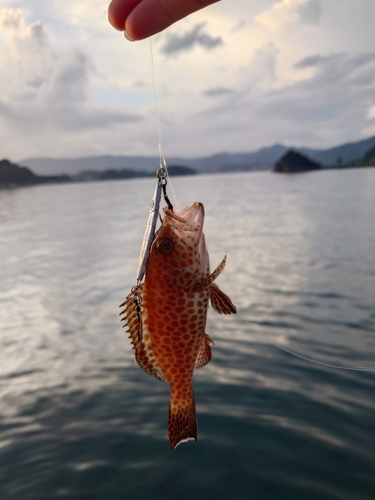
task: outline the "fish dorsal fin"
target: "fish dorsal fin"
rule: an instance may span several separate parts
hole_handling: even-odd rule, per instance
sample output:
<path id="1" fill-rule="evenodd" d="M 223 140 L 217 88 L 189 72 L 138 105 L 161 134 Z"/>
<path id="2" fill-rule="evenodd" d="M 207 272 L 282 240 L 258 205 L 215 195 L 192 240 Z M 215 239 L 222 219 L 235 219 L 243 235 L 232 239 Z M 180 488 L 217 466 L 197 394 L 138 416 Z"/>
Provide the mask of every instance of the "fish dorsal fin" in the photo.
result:
<path id="1" fill-rule="evenodd" d="M 222 261 L 212 273 L 206 278 L 198 280 L 192 287 L 192 291 L 196 291 L 204 289 L 210 286 L 219 275 L 221 274 L 225 267 L 226 263 L 227 256 L 225 255 Z"/>
<path id="2" fill-rule="evenodd" d="M 214 343 L 210 336 L 206 334 L 204 334 L 201 344 L 200 349 L 197 356 L 195 364 L 195 368 L 200 368 L 204 366 L 210 361 L 212 357 L 212 353 L 210 345 L 214 345 Z"/>
<path id="3" fill-rule="evenodd" d="M 220 288 L 214 283 L 212 283 L 210 291 L 210 298 L 211 304 L 214 310 L 220 314 L 224 314 L 227 315 L 232 314 L 236 314 L 237 310 L 230 298 L 230 297 L 220 290 Z"/>
<path id="4" fill-rule="evenodd" d="M 157 361 L 152 349 L 151 340 L 147 325 L 147 316 L 146 311 L 142 310 L 141 316 L 142 320 L 142 341 L 139 336 L 140 327 L 139 320 L 136 308 L 136 304 L 133 299 L 133 295 L 129 295 L 123 304 L 120 305 L 125 307 L 119 316 L 123 316 L 121 320 L 126 322 L 124 326 L 127 326 L 127 331 L 135 352 L 135 359 L 137 363 L 144 371 L 162 381 L 166 381 L 163 373 Z M 143 285 L 140 285 L 139 293 L 142 302 L 143 289 Z"/>

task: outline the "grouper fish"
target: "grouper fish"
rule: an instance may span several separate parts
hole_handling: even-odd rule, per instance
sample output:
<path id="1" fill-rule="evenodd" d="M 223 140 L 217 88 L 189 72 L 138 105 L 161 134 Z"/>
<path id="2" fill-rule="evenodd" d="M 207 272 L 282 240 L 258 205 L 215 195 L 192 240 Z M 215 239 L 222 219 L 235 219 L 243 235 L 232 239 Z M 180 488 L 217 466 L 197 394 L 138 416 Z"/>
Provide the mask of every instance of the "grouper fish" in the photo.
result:
<path id="1" fill-rule="evenodd" d="M 174 209 L 164 208 L 164 218 L 152 244 L 147 264 L 144 283 L 139 286 L 137 293 L 138 301 L 130 294 L 123 304 L 124 310 L 120 313 L 125 321 L 135 353 L 135 360 L 142 369 L 162 381 L 168 382 L 171 390 L 168 427 L 170 444 L 173 450 L 181 442 L 197 438 L 197 422 L 192 381 L 194 369 L 204 367 L 212 358 L 211 346 L 213 342 L 210 336 L 205 333 L 206 320 L 209 301 L 215 311 L 221 314 L 235 314 L 236 309 L 231 300 L 214 282 L 226 265 L 226 256 L 215 270 L 210 274 L 209 256 L 203 231 L 204 208 L 201 203 L 196 202 L 182 209 Z"/>

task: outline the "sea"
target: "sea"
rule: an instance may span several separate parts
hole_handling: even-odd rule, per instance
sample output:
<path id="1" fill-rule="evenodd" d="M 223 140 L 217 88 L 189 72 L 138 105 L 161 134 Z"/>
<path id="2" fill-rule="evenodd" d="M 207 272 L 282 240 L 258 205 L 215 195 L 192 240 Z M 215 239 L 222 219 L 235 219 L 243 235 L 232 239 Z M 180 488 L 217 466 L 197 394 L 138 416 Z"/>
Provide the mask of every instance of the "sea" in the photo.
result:
<path id="1" fill-rule="evenodd" d="M 119 305 L 135 283 L 137 261 L 156 179 L 144 179 L 40 186 L 0 191 L 0 500 L 310 500 L 375 500 L 375 168 L 365 168 L 290 174 L 259 172 L 174 177 L 167 187 L 171 201 L 181 207 L 200 200 L 206 208 L 205 229 L 212 270 L 227 254 L 227 267 L 216 282 L 238 307 L 238 315 L 223 316 L 209 310 L 206 331 L 214 340 L 212 361 L 194 374 L 194 387 L 198 419 L 198 441 L 183 443 L 173 452 L 167 438 L 169 387 L 143 372 L 135 363 L 131 344 L 119 318 Z"/>

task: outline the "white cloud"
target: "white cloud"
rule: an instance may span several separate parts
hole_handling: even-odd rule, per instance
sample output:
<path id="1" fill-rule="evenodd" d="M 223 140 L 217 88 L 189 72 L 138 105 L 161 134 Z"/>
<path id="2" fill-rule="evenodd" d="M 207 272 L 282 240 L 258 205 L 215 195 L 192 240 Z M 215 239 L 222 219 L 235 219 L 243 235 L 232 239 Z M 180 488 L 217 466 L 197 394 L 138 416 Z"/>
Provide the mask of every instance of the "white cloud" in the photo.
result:
<path id="1" fill-rule="evenodd" d="M 23 23 L 24 19 L 23 13 L 21 9 L 13 9 L 5 8 L 0 11 L 0 28 L 11 31 L 18 31 Z"/>
<path id="2" fill-rule="evenodd" d="M 245 86 L 251 91 L 261 89 L 263 92 L 269 89 L 276 83 L 277 79 L 276 71 L 277 69 L 277 62 L 279 51 L 273 43 L 267 43 L 260 48 L 255 50 L 252 58 L 248 66 L 240 70 L 241 80 L 245 82 Z"/>
<path id="3" fill-rule="evenodd" d="M 50 45 L 46 31 L 42 23 L 38 21 L 27 26 L 22 10 L 4 9 L 0 13 L 0 25 L 7 28 L 7 36 L 3 45 L 0 49 L 0 130 L 3 137 L 17 137 L 18 141 L 2 141 L 1 153 L 9 156 L 22 155 L 22 150 L 33 150 L 37 136 L 39 144 L 44 142 L 49 149 L 51 143 L 60 141 L 60 136 L 74 134 L 78 142 L 80 134 L 96 129 L 102 129 L 107 132 L 112 127 L 141 120 L 139 116 L 121 109 L 93 106 L 90 102 L 90 83 L 95 71 L 91 57 L 78 47 L 69 47 L 59 52 L 53 51 Z"/>
<path id="4" fill-rule="evenodd" d="M 322 148 L 361 138 L 361 131 L 365 130 L 369 132 L 371 128 L 363 129 L 367 123 L 368 101 L 373 102 L 375 83 L 375 58 L 370 54 L 358 54 L 354 55 L 340 54 L 334 57 L 315 57 L 321 61 L 310 78 L 291 84 L 282 84 L 279 80 L 272 81 L 278 57 L 278 51 L 273 46 L 265 46 L 252 60 L 245 77 L 235 91 L 216 97 L 217 101 L 212 105 L 212 97 L 198 113 L 191 113 L 190 117 L 184 119 L 184 130 L 194 144 L 200 144 L 199 137 L 203 130 L 210 130 L 212 134 L 205 136 L 205 144 L 215 148 L 215 144 L 230 144 L 230 151 L 242 151 L 256 149 L 258 145 L 282 142 L 288 145 L 307 145 Z M 263 77 L 260 62 L 268 51 L 268 60 L 263 67 Z M 168 140 L 173 143 L 175 131 L 171 128 L 168 132 Z"/>
<path id="5" fill-rule="evenodd" d="M 375 105 L 373 105 L 369 107 L 367 114 L 367 119 L 375 119 Z"/>
<path id="6" fill-rule="evenodd" d="M 269 9 L 256 16 L 256 21 L 272 31 L 275 31 L 286 26 L 290 27 L 290 25 L 317 25 L 319 22 L 321 14 L 321 7 L 320 0 L 283 0 L 280 2 L 276 3 Z"/>

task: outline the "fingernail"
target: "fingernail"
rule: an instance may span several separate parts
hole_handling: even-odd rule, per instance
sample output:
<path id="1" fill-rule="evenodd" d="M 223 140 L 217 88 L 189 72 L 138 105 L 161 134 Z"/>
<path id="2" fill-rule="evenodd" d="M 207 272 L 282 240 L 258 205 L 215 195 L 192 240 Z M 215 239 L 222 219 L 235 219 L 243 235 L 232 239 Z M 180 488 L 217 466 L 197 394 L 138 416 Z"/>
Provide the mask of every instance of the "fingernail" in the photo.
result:
<path id="1" fill-rule="evenodd" d="M 129 35 L 125 29 L 124 31 L 124 36 L 128 41 L 133 42 L 135 41 L 129 36 Z"/>

